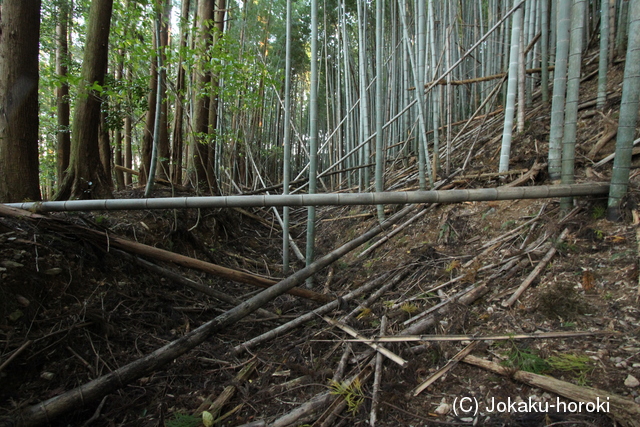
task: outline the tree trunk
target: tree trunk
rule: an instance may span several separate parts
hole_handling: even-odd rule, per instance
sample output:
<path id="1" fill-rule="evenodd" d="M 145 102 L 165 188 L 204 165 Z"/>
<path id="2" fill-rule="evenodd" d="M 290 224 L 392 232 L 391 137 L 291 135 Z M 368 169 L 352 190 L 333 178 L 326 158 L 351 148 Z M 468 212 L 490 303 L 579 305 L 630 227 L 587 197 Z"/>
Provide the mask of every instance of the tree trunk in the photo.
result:
<path id="1" fill-rule="evenodd" d="M 113 0 L 92 0 L 87 25 L 87 38 L 84 51 L 83 65 L 81 73 L 82 81 L 78 91 L 78 100 L 76 104 L 73 123 L 69 171 L 55 197 L 58 200 L 73 198 L 81 199 L 102 198 L 111 198 L 112 181 L 105 173 L 100 160 L 98 138 L 101 103 L 99 94 L 93 84 L 103 85 L 107 66 L 108 52 L 108 43 Z"/>
<path id="2" fill-rule="evenodd" d="M 140 149 L 141 159 L 139 171 L 139 184 L 145 185 L 149 177 L 149 173 L 151 165 L 151 160 L 154 128 L 157 102 L 157 85 L 158 77 L 157 58 L 153 55 L 151 61 L 147 101 L 148 107 L 145 118 L 145 125 Z M 157 52 L 157 42 L 154 30 L 152 40 L 152 44 L 155 52 Z"/>
<path id="3" fill-rule="evenodd" d="M 210 97 L 207 88 L 211 80 L 211 76 L 209 71 L 200 66 L 196 71 L 194 78 L 196 95 L 195 95 L 194 118 L 193 130 L 195 134 L 195 142 L 193 158 L 195 173 L 193 180 L 194 185 L 201 191 L 206 191 L 211 192 L 209 185 L 209 176 L 213 174 L 209 159 L 207 139 Z M 206 51 L 211 44 L 211 22 L 214 17 L 215 0 L 199 0 L 198 5 L 198 23 L 197 30 L 198 48 Z M 205 57 L 199 62 L 204 63 L 209 62 Z"/>
<path id="4" fill-rule="evenodd" d="M 0 202 L 11 202 L 41 199 L 39 186 L 38 135 L 39 118 L 38 113 L 38 86 L 39 76 L 38 65 L 40 18 L 40 0 L 5 0 L 2 5 L 2 15 L 0 25 L 0 168 L 2 175 L 0 182 Z"/>
<path id="5" fill-rule="evenodd" d="M 505 115 L 502 144 L 500 157 L 499 172 L 505 172 L 509 170 L 509 165 L 513 124 L 518 77 L 519 54 L 520 40 L 520 33 L 522 29 L 523 11 L 524 6 L 520 6 L 513 16 L 512 23 L 512 27 L 510 55 L 509 75 L 507 89 L 507 94 L 505 106 Z"/>
<path id="6" fill-rule="evenodd" d="M 176 100 L 175 104 L 173 134 L 171 152 L 172 167 L 171 176 L 171 181 L 175 184 L 182 184 L 182 171 L 184 142 L 183 135 L 184 111 L 185 69 L 183 65 L 184 57 L 184 51 L 187 45 L 187 36 L 190 4 L 190 0 L 182 0 L 181 20 L 180 40 L 179 44 L 180 48 L 180 54 L 178 64 L 178 71 L 176 83 Z"/>
<path id="7" fill-rule="evenodd" d="M 67 1 L 61 1 L 56 30 L 56 76 L 62 80 L 56 92 L 57 104 L 57 122 L 58 126 L 57 135 L 57 181 L 58 185 L 62 182 L 69 164 L 70 146 L 71 142 L 70 133 L 70 116 L 69 93 L 69 84 L 65 80 L 68 75 L 68 63 L 69 59 L 68 48 L 68 30 L 69 8 Z"/>
<path id="8" fill-rule="evenodd" d="M 616 145 L 616 154 L 612 174 L 607 216 L 611 220 L 621 220 L 620 204 L 627 191 L 629 181 L 633 144 L 638 115 L 638 107 L 640 100 L 640 2 L 632 1 L 629 10 L 629 36 L 625 66 L 622 97 L 620 108 L 620 115 Z"/>
<path id="9" fill-rule="evenodd" d="M 554 80 L 552 100 L 551 120 L 549 136 L 548 168 L 550 179 L 555 180 L 560 179 L 561 175 L 561 142 L 563 137 L 564 121 L 567 74 L 567 66 L 569 51 L 569 29 L 571 10 L 571 0 L 561 0 L 557 6 L 557 35 L 556 60 L 554 74 Z"/>

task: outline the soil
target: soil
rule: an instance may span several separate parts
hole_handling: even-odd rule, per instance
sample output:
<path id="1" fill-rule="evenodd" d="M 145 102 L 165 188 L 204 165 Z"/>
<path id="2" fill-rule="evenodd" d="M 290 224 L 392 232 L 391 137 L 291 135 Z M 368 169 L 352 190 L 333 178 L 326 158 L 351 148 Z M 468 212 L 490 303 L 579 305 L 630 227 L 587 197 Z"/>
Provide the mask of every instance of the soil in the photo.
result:
<path id="1" fill-rule="evenodd" d="M 384 335 L 400 335 L 412 318 L 442 303 L 421 335 L 504 335 L 507 339 L 479 340 L 471 354 L 515 370 L 522 369 L 627 398 L 630 409 L 640 402 L 640 327 L 637 226 L 630 215 L 637 208 L 639 177 L 633 173 L 624 222 L 607 222 L 605 198 L 578 198 L 569 214 L 553 199 L 466 203 L 417 207 L 414 214 L 427 210 L 418 220 L 365 256 L 358 256 L 373 243 L 364 244 L 315 276 L 313 289 L 342 302 L 326 316 L 350 326 L 365 338 L 380 335 L 381 321 L 388 319 Z M 230 210 L 109 212 L 55 214 L 57 228 L 26 218 L 0 217 L 0 424 L 16 419 L 22 410 L 112 372 L 177 339 L 234 306 L 132 263 L 131 257 L 96 241 L 91 234 L 78 232 L 79 225 L 228 267 L 274 278 L 283 278 L 280 231 L 270 209 L 249 212 Z M 329 392 L 331 401 L 347 398 L 348 405 L 325 425 L 368 425 L 374 384 L 369 368 L 370 348 L 318 316 L 301 326 L 240 353 L 233 348 L 318 307 L 317 303 L 284 294 L 264 306 L 272 316 L 252 315 L 210 336 L 203 344 L 108 395 L 73 408 L 49 423 L 55 426 L 202 426 L 202 402 L 214 400 L 229 386 L 235 392 L 222 408 L 220 425 L 233 426 L 264 420 L 269 425 L 319 394 Z M 546 390 L 460 362 L 416 396 L 414 390 L 470 343 L 469 339 L 432 341 L 389 342 L 384 346 L 407 362 L 404 366 L 383 357 L 376 424 L 380 426 L 479 425 L 505 426 L 576 425 L 614 426 L 612 412 L 572 411 L 571 401 Z M 327 207 L 318 209 L 318 257 L 355 238 L 376 224 L 374 207 Z M 616 115 L 621 71 L 616 68 L 610 80 L 613 102 L 602 114 L 584 109 L 579 120 L 577 181 L 606 181 L 610 178 L 611 162 L 596 169 L 586 155 Z M 536 106 L 524 133 L 514 139 L 512 169 L 528 168 L 546 152 L 548 107 Z M 257 288 L 170 265 L 162 267 L 244 301 L 259 292 Z M 498 142 L 487 144 L 499 131 L 499 119 L 489 123 L 465 174 L 496 171 Z M 487 405 L 521 401 L 557 404 L 548 411 L 488 411 Z M 502 306 L 554 246 L 558 250 L 513 305 Z M 518 177 L 481 179 L 457 178 L 455 188 L 495 187 Z M 587 331 L 594 335 L 576 337 L 516 339 L 514 334 Z M 292 209 L 294 239 L 304 248 L 305 209 Z M 480 411 L 473 416 L 455 412 L 453 405 L 463 397 L 478 399 Z M 393 176 L 404 187 L 415 185 L 415 166 L 399 165 Z M 378 286 L 354 301 L 341 299 L 348 293 L 382 277 Z M 450 298 L 466 289 L 487 289 L 472 303 Z M 292 425 L 312 425 L 330 406 L 327 402 L 312 417 L 297 419 Z M 593 98 L 594 79 L 582 83 L 583 99 Z M 543 172 L 525 185 L 550 184 Z M 391 285 L 374 300 L 365 301 L 382 285 Z M 598 159 L 614 151 L 613 141 L 600 151 Z M 240 370 L 251 365 L 247 380 L 237 380 Z M 141 197 L 140 190 L 130 190 L 117 197 Z M 360 381 L 346 382 L 360 373 Z M 457 163 L 468 150 L 453 159 Z"/>

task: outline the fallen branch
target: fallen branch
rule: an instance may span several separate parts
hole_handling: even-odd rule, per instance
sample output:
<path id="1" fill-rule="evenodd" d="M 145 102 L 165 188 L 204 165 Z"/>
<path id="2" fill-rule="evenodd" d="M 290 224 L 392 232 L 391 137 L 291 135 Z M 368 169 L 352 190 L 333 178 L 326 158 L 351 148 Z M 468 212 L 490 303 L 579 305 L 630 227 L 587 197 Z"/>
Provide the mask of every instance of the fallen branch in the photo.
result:
<path id="1" fill-rule="evenodd" d="M 429 342 L 473 341 L 498 340 L 533 339 L 540 339 L 563 338 L 587 336 L 618 334 L 614 331 L 560 331 L 558 332 L 524 333 L 512 334 L 476 335 L 406 335 L 400 336 L 396 335 L 390 336 L 384 336 L 368 339 L 351 339 L 346 341 L 355 342 L 362 342 L 366 343 L 371 342 Z"/>
<path id="2" fill-rule="evenodd" d="M 425 381 L 416 388 L 413 393 L 413 397 L 417 396 L 434 382 L 456 366 L 460 360 L 461 360 L 471 352 L 476 346 L 478 342 L 472 342 L 459 352 L 451 359 L 443 367 L 438 370 Z"/>
<path id="3" fill-rule="evenodd" d="M 237 386 L 247 381 L 256 368 L 257 361 L 253 360 L 242 368 L 241 370 L 235 378 L 233 385 L 225 387 L 215 400 L 213 394 L 206 398 L 199 406 L 194 413 L 195 416 L 201 416 L 204 411 L 208 411 L 212 415 L 214 420 L 218 417 L 222 409 L 229 401 L 233 396 L 237 390 Z M 217 422 L 222 421 L 218 419 Z"/>
<path id="4" fill-rule="evenodd" d="M 556 244 L 551 247 L 543 259 L 538 264 L 522 283 L 509 299 L 502 303 L 502 307 L 510 307 L 530 285 L 546 266 L 547 264 L 555 254 L 557 250 L 557 246 L 561 244 L 564 239 L 569 232 L 568 228 L 565 228 L 560 235 Z"/>
<path id="5" fill-rule="evenodd" d="M 325 316 L 323 319 L 329 324 L 342 330 L 348 334 L 356 338 L 361 342 L 365 343 L 378 352 L 382 354 L 397 364 L 401 367 L 405 367 L 408 362 L 384 347 L 378 345 L 372 340 L 367 339 L 361 335 L 355 330 L 347 325 L 341 323 L 329 318 Z"/>
<path id="6" fill-rule="evenodd" d="M 272 300 L 305 281 L 305 280 L 394 224 L 410 211 L 412 207 L 407 207 L 386 221 L 353 240 L 336 249 L 318 260 L 228 311 L 220 315 L 178 339 L 131 363 L 123 366 L 103 376 L 62 394 L 24 409 L 11 422 L 18 426 L 36 426 L 47 423 L 65 413 L 97 400 L 110 393 L 174 360 L 178 357 L 205 341 L 209 336 L 232 325 Z M 30 212 L 14 210 L 14 212 L 24 212 L 28 217 Z M 4 209 L 9 209 L 0 205 L 0 212 Z"/>
<path id="7" fill-rule="evenodd" d="M 123 256 L 127 258 L 131 261 L 155 273 L 163 276 L 174 282 L 203 293 L 224 302 L 234 305 L 242 304 L 242 301 L 232 296 L 217 290 L 209 286 L 196 282 L 181 275 L 165 268 L 159 266 L 150 262 L 122 251 L 116 250 L 118 252 Z M 277 317 L 275 314 L 263 309 L 259 309 L 255 312 L 262 317 L 269 318 Z"/>
<path id="8" fill-rule="evenodd" d="M 0 372 L 4 369 L 15 359 L 30 345 L 34 342 L 32 340 L 28 340 L 25 342 L 17 349 L 14 352 L 5 362 L 0 365 Z"/>
<path id="9" fill-rule="evenodd" d="M 369 422 L 369 426 L 375 427 L 377 420 L 377 415 L 380 397 L 380 385 L 383 373 L 382 367 L 384 359 L 382 353 L 377 353 L 375 363 L 374 380 L 372 394 L 372 401 Z M 386 332 L 387 320 L 387 316 L 383 314 L 380 324 L 380 332 L 383 336 Z"/>
<path id="10" fill-rule="evenodd" d="M 615 152 L 611 154 L 602 159 L 593 165 L 594 169 L 595 168 L 599 167 L 609 162 L 615 158 L 616 153 Z M 632 151 L 632 155 L 635 155 L 640 154 L 640 148 L 633 148 Z M 636 144 L 640 143 L 640 138 L 637 139 L 633 141 L 633 146 L 638 145 Z"/>
<path id="11" fill-rule="evenodd" d="M 606 413 L 612 418 L 623 426 L 632 427 L 640 427 L 640 406 L 631 400 L 622 397 L 605 391 L 589 387 L 576 385 L 550 377 L 518 370 L 514 372 L 512 368 L 505 367 L 493 362 L 470 355 L 464 358 L 463 362 L 477 366 L 495 373 L 515 379 L 531 386 L 540 388 L 578 402 L 592 403 L 601 402 L 606 404 Z"/>
<path id="12" fill-rule="evenodd" d="M 387 273 L 358 288 L 344 296 L 299 317 L 289 322 L 275 328 L 265 333 L 251 339 L 233 348 L 232 354 L 237 356 L 244 351 L 261 343 L 275 338 L 287 332 L 288 331 L 316 318 L 339 308 L 342 301 L 350 301 L 371 290 L 387 280 L 391 274 Z M 396 283 L 403 279 L 407 273 L 404 271 L 395 276 L 391 282 Z"/>

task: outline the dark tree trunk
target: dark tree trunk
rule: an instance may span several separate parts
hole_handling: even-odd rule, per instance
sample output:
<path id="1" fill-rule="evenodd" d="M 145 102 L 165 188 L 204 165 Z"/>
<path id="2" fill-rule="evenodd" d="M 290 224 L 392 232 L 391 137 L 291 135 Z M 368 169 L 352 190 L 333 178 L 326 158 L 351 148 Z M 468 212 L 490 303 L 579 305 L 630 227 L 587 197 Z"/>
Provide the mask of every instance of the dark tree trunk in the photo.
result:
<path id="1" fill-rule="evenodd" d="M 208 131 L 210 97 L 206 89 L 211 80 L 211 76 L 208 71 L 201 69 L 197 69 L 194 79 L 196 83 L 196 93 L 193 129 L 195 133 L 195 138 L 196 142 L 193 157 L 195 175 L 192 180 L 197 188 L 201 191 L 214 192 L 210 182 L 213 177 L 213 171 L 209 156 Z M 199 0 L 198 5 L 198 21 L 197 32 L 198 44 L 201 49 L 206 49 L 210 46 L 212 41 L 211 22 L 214 17 L 215 0 Z"/>
<path id="2" fill-rule="evenodd" d="M 70 198 L 82 199 L 103 198 L 111 198 L 112 185 L 111 178 L 107 176 L 100 160 L 99 145 L 99 130 L 101 102 L 100 95 L 91 87 L 96 83 L 103 86 L 108 56 L 108 43 L 113 0 L 92 0 L 87 25 L 87 38 L 84 50 L 83 64 L 81 74 L 82 79 L 74 114 L 72 134 L 70 164 L 67 174 L 58 193 L 55 198 L 60 201 Z"/>
<path id="3" fill-rule="evenodd" d="M 0 180 L 0 202 L 18 202 L 27 199 L 40 201 L 38 149 L 38 89 L 39 73 L 38 68 L 40 13 L 41 0 L 3 0 L 0 24 L 0 169 L 2 176 Z"/>
<path id="4" fill-rule="evenodd" d="M 176 85 L 176 96 L 171 154 L 172 162 L 171 181 L 176 184 L 181 184 L 182 180 L 183 148 L 184 144 L 183 134 L 184 104 L 185 70 L 182 64 L 184 60 L 182 51 L 187 47 L 187 35 L 190 0 L 182 0 L 181 20 L 182 19 L 180 34 L 180 55 Z"/>
<path id="5" fill-rule="evenodd" d="M 130 114 L 126 114 L 124 121 L 124 147 L 125 151 L 124 158 L 124 166 L 129 169 L 132 169 L 133 165 L 132 140 L 132 118 Z M 128 172 L 124 177 L 125 185 L 132 185 L 132 175 Z M 132 75 L 131 68 L 127 66 L 126 77 L 127 81 L 131 81 Z"/>
<path id="6" fill-rule="evenodd" d="M 106 122 L 107 120 L 107 115 L 105 112 L 101 112 L 100 116 L 99 135 L 99 144 L 100 160 L 104 171 L 106 176 L 109 177 L 111 176 L 111 161 L 112 157 L 110 139 L 109 133 Z"/>
<path id="7" fill-rule="evenodd" d="M 157 177 L 166 180 L 170 180 L 169 162 L 170 152 L 168 131 L 168 107 L 166 91 L 166 84 L 167 74 L 165 71 L 164 76 L 164 80 L 162 88 L 161 101 L 160 131 L 158 143 L 158 164 Z M 165 0 L 163 8 L 160 31 L 160 43 L 162 54 L 162 64 L 167 64 L 166 54 L 166 50 L 169 46 L 169 23 L 172 5 L 171 0 Z"/>
<path id="8" fill-rule="evenodd" d="M 122 135 L 122 122 L 120 122 L 114 132 L 114 164 L 118 166 L 124 166 L 123 161 L 124 159 L 122 147 L 123 140 Z M 119 50 L 119 59 L 115 73 L 115 78 L 117 82 L 123 79 L 124 60 L 124 50 Z M 115 169 L 116 186 L 118 190 L 124 189 L 125 181 L 123 170 Z"/>
<path id="9" fill-rule="evenodd" d="M 58 126 L 57 139 L 57 182 L 58 186 L 62 182 L 69 164 L 70 150 L 70 116 L 69 93 L 69 84 L 64 80 L 68 74 L 68 28 L 69 6 L 67 1 L 61 1 L 60 6 L 59 19 L 56 30 L 57 43 L 56 56 L 56 75 L 63 80 L 56 92 L 57 104 L 57 122 Z"/>
<path id="10" fill-rule="evenodd" d="M 150 78 L 149 82 L 148 103 L 148 109 L 146 113 L 145 125 L 141 147 L 141 160 L 139 172 L 139 184 L 144 186 L 147 182 L 151 161 L 154 127 L 157 99 L 157 83 L 158 79 L 157 62 L 155 56 L 151 60 Z M 156 45 L 157 43 L 154 31 L 153 42 L 154 51 L 157 51 Z"/>

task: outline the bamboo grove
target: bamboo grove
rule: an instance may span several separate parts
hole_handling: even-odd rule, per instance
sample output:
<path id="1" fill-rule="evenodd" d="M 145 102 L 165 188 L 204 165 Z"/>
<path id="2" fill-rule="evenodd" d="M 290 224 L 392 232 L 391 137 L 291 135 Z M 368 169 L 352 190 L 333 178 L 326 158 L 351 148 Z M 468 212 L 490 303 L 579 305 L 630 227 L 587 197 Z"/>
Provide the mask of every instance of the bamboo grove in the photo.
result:
<path id="1" fill-rule="evenodd" d="M 502 146 L 496 171 L 508 171 L 512 138 L 525 130 L 525 115 L 538 97 L 551 105 L 548 163 L 550 178 L 572 184 L 578 96 L 586 52 L 598 52 L 599 74 L 598 107 L 604 107 L 607 97 L 607 72 L 616 61 L 626 60 L 621 120 L 627 130 L 618 134 L 618 147 L 631 153 L 638 107 L 638 6 L 631 0 L 486 0 L 473 2 L 421 0 L 274 0 L 181 0 L 134 1 L 130 0 L 51 0 L 22 2 L 3 0 L 2 18 L 29 2 L 40 13 L 38 119 L 39 176 L 42 198 L 53 199 L 111 197 L 114 190 L 146 185 L 146 195 L 153 195 L 153 183 L 172 184 L 172 189 L 195 188 L 199 194 L 230 195 L 266 190 L 277 193 L 394 190 L 385 184 L 388 175 L 414 165 L 419 189 L 430 189 L 437 180 L 474 165 L 474 153 L 482 144 L 459 138 L 472 119 L 481 121 L 504 120 Z M 625 193 L 630 161 L 618 156 L 611 199 L 614 207 Z M 36 195 L 1 192 L 4 201 L 21 201 Z M 101 46 L 106 49 L 104 63 L 98 61 Z M 3 150 L 0 157 L 9 158 L 10 150 Z"/>

